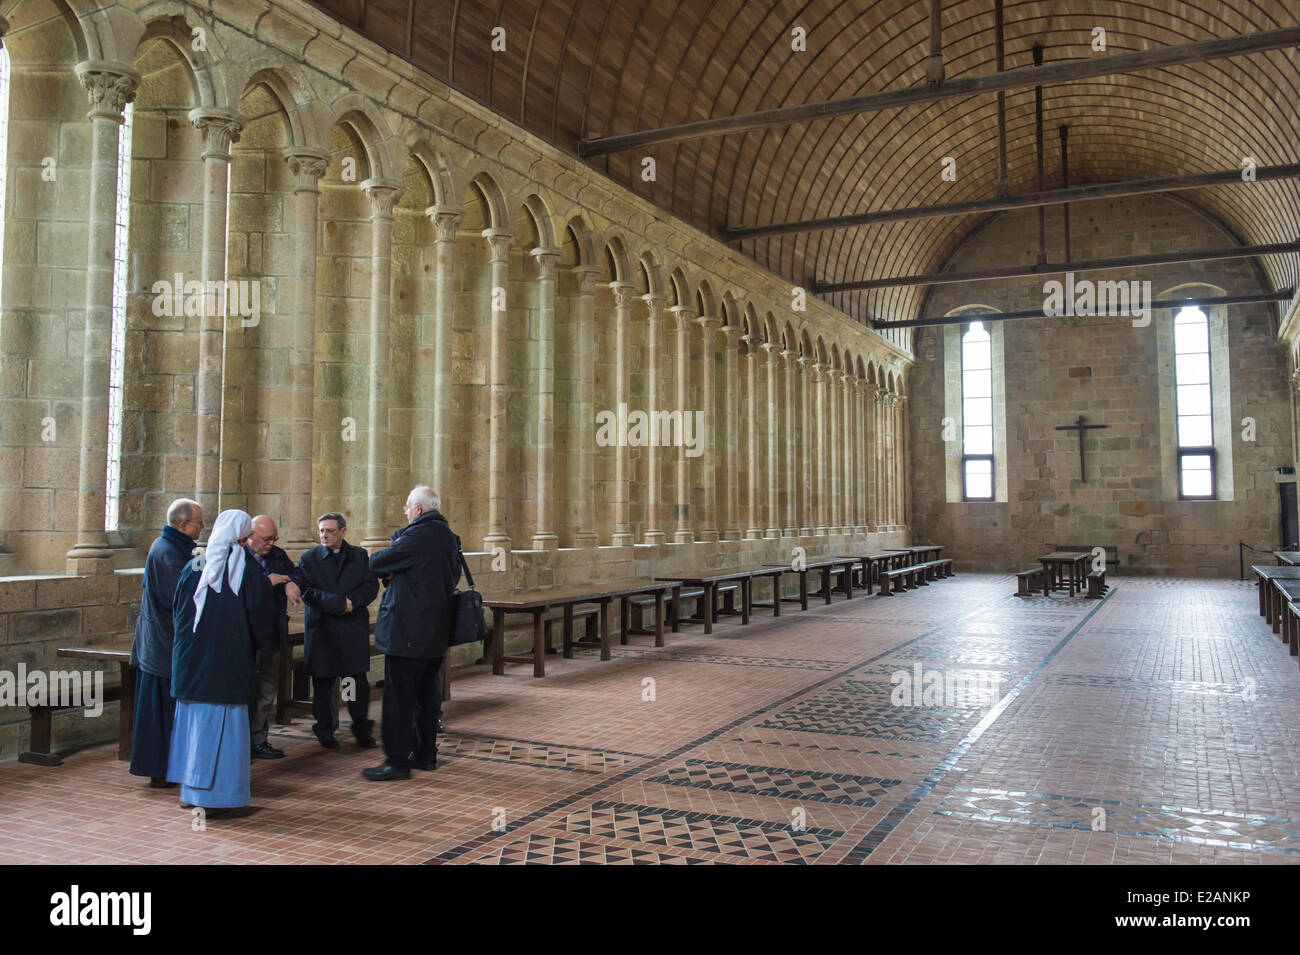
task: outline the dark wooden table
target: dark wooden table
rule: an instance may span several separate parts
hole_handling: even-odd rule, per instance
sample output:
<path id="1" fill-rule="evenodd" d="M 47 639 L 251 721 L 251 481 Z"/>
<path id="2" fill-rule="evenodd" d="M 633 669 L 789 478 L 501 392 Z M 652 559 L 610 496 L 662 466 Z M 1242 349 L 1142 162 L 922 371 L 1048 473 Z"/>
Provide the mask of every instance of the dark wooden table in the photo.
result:
<path id="1" fill-rule="evenodd" d="M 741 589 L 741 624 L 748 624 L 752 602 L 752 585 L 754 576 L 772 576 L 778 599 L 774 600 L 774 615 L 779 615 L 779 574 L 790 568 L 786 564 L 766 567 L 751 568 L 702 574 L 671 574 L 659 576 L 655 579 L 679 586 L 702 587 L 704 604 L 704 633 L 710 635 L 717 618 L 717 584 L 729 581 L 737 581 Z"/>
<path id="2" fill-rule="evenodd" d="M 880 573 L 885 570 L 895 569 L 903 565 L 904 561 L 910 559 L 910 552 L 902 550 L 895 550 L 869 555 L 865 558 L 869 577 L 865 585 L 869 595 L 871 591 L 871 583 L 879 583 Z"/>
<path id="3" fill-rule="evenodd" d="M 502 676 L 506 662 L 533 663 L 535 678 L 545 677 L 545 618 L 547 611 L 559 607 L 564 612 L 564 656 L 571 659 L 573 640 L 573 607 L 591 602 L 599 605 L 600 629 L 600 660 L 611 660 L 609 604 L 620 599 L 622 619 L 625 625 L 630 618 L 629 597 L 654 593 L 655 599 L 655 646 L 663 646 L 664 595 L 673 589 L 671 582 L 643 579 L 621 579 L 606 581 L 595 581 L 580 587 L 561 587 L 502 594 L 483 594 L 484 607 L 492 610 L 491 656 L 493 673 Z M 508 614 L 527 614 L 532 617 L 533 649 L 530 656 L 507 656 L 504 652 L 505 619 Z"/>
<path id="4" fill-rule="evenodd" d="M 941 553 L 943 548 L 941 545 L 913 545 L 903 548 L 903 551 L 912 555 L 911 564 L 913 565 L 939 559 Z"/>
<path id="5" fill-rule="evenodd" d="M 116 662 L 120 668 L 118 761 L 128 761 L 131 755 L 135 688 L 135 670 L 129 663 L 132 643 L 129 639 L 125 642 L 91 646 L 59 648 L 56 653 L 60 657 L 87 660 Z M 33 736 L 29 750 L 50 752 L 51 739 L 35 739 L 38 730 L 34 719 L 32 729 Z M 46 726 L 41 729 L 42 736 L 48 732 L 50 727 Z"/>
<path id="6" fill-rule="evenodd" d="M 1044 594 L 1049 596 L 1052 589 L 1068 589 L 1071 597 L 1084 588 L 1085 566 L 1090 556 L 1088 552 L 1056 551 L 1039 557 L 1043 568 Z M 1064 582 L 1068 570 L 1068 584 Z"/>
<path id="7" fill-rule="evenodd" d="M 1272 565 L 1254 565 L 1250 568 L 1256 574 L 1259 602 L 1259 612 L 1275 629 L 1278 612 L 1275 606 L 1274 591 L 1271 582 L 1277 579 L 1300 579 L 1300 566 Z"/>
<path id="8" fill-rule="evenodd" d="M 780 598 L 787 602 L 796 602 L 800 604 L 801 610 L 808 610 L 809 591 L 807 581 L 807 577 L 810 572 L 816 572 L 822 575 L 822 589 L 827 595 L 826 603 L 830 603 L 830 579 L 833 562 L 828 559 L 804 561 L 798 569 L 789 564 L 772 564 L 767 566 L 774 568 L 781 567 L 787 572 L 797 574 L 799 582 L 798 596 Z"/>
<path id="9" fill-rule="evenodd" d="M 1300 565 L 1300 551 L 1278 551 L 1273 553 L 1281 565 L 1291 566 Z"/>
<path id="10" fill-rule="evenodd" d="M 1297 621 L 1297 614 L 1300 610 L 1296 605 L 1300 600 L 1300 579 L 1275 578 L 1271 583 L 1276 592 L 1276 597 L 1279 604 L 1280 634 L 1283 643 L 1287 645 L 1292 656 L 1297 655 L 1300 636 L 1300 621 Z"/>

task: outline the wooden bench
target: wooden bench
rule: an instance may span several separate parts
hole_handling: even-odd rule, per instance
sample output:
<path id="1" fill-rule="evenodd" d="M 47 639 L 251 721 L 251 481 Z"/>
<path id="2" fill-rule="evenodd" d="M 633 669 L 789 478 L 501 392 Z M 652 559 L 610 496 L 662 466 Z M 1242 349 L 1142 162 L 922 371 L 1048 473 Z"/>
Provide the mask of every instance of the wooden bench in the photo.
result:
<path id="1" fill-rule="evenodd" d="M 900 591 L 928 585 L 929 582 L 954 576 L 951 558 L 943 558 L 912 565 L 881 572 L 881 587 L 879 596 L 891 596 Z"/>
<path id="2" fill-rule="evenodd" d="M 678 595 L 667 604 L 671 632 L 679 632 L 682 621 L 704 622 L 704 589 L 700 587 L 681 587 Z M 645 612 L 654 610 L 655 595 L 643 595 L 630 598 L 629 603 L 632 608 L 632 622 L 627 632 L 636 635 L 645 635 L 653 632 L 644 627 Z M 719 596 L 723 598 L 723 605 L 718 612 L 734 615 L 742 613 L 736 608 L 735 601 L 741 587 L 736 583 L 719 584 L 716 589 Z M 689 600 L 695 600 L 695 608 L 690 616 L 680 615 L 679 604 Z M 626 632 L 622 641 L 626 643 Z"/>
<path id="3" fill-rule="evenodd" d="M 1043 587 L 1042 575 L 1043 569 L 1042 566 L 1016 573 L 1018 588 L 1014 596 L 1032 596 L 1035 592 Z"/>
<path id="4" fill-rule="evenodd" d="M 18 761 L 43 766 L 56 766 L 62 764 L 62 758 L 52 751 L 52 726 L 54 713 L 66 709 L 80 708 L 82 704 L 74 705 L 47 704 L 42 706 L 27 706 L 31 722 L 29 748 L 18 755 Z M 131 730 L 133 718 L 134 694 L 128 693 L 132 712 L 123 716 L 119 710 L 119 760 L 129 759 L 131 746 Z M 123 683 L 121 677 L 116 680 L 105 679 L 99 703 L 122 702 Z M 133 683 L 134 671 L 128 667 L 124 670 L 131 675 L 126 678 Z"/>
<path id="5" fill-rule="evenodd" d="M 1087 579 L 1087 597 L 1100 599 L 1107 592 L 1109 588 L 1106 582 L 1106 575 L 1104 570 L 1088 572 Z"/>

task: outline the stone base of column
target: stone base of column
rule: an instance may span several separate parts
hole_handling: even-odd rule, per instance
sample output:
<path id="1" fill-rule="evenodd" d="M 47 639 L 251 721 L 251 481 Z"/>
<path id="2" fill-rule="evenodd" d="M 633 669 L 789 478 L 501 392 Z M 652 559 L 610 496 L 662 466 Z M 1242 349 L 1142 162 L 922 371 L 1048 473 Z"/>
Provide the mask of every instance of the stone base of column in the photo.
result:
<path id="1" fill-rule="evenodd" d="M 580 533 L 574 535 L 573 544 L 574 548 L 585 548 L 598 546 L 599 541 L 597 535 L 593 533 Z"/>
<path id="2" fill-rule="evenodd" d="M 801 526 L 799 529 L 799 536 L 813 536 L 815 530 L 810 526 Z"/>
<path id="3" fill-rule="evenodd" d="M 532 537 L 531 549 L 536 550 L 554 550 L 559 548 L 559 539 L 557 535 L 547 532 L 539 532 Z"/>
<path id="4" fill-rule="evenodd" d="M 761 528 L 747 528 L 744 533 L 744 539 L 751 540 L 763 539 L 763 532 Z"/>
<path id="5" fill-rule="evenodd" d="M 715 529 L 704 529 L 696 532 L 695 540 L 699 542 L 716 542 L 720 540 L 719 532 Z"/>
<path id="6" fill-rule="evenodd" d="M 358 545 L 372 554 L 389 546 L 390 542 L 390 538 L 383 538 L 375 536 L 367 536 Z"/>
<path id="7" fill-rule="evenodd" d="M 666 543 L 667 537 L 665 532 L 658 530 L 646 530 L 643 543 L 649 545 L 660 545 Z"/>
<path id="8" fill-rule="evenodd" d="M 635 538 L 633 534 L 629 532 L 617 532 L 611 536 L 611 546 L 633 546 L 635 543 Z"/>
<path id="9" fill-rule="evenodd" d="M 798 536 L 799 531 L 797 527 L 790 526 L 783 529 L 780 536 L 787 537 L 793 537 Z"/>
<path id="10" fill-rule="evenodd" d="M 740 540 L 744 538 L 744 532 L 741 528 L 737 527 L 725 530 L 723 537 L 727 540 Z"/>
<path id="11" fill-rule="evenodd" d="M 825 526 L 819 526 L 815 529 L 814 534 L 816 536 L 827 536 L 828 532 L 828 528 Z"/>
<path id="12" fill-rule="evenodd" d="M 684 530 L 680 529 L 673 532 L 673 543 L 694 543 L 694 535 L 692 531 L 688 529 Z"/>
<path id="13" fill-rule="evenodd" d="M 766 529 L 764 533 L 764 539 L 779 539 L 781 535 L 781 528 L 773 526 Z"/>
<path id="14" fill-rule="evenodd" d="M 856 525 L 856 533 L 863 534 L 868 533 L 870 529 L 867 525 Z"/>
<path id="15" fill-rule="evenodd" d="M 316 539 L 303 537 L 279 542 L 280 546 L 292 557 L 296 560 L 298 556 L 314 547 L 319 545 L 320 541 Z"/>
<path id="16" fill-rule="evenodd" d="M 66 571 L 67 575 L 86 576 L 108 575 L 113 572 L 113 556 L 111 551 L 103 548 L 85 547 L 74 547 L 66 556 Z"/>

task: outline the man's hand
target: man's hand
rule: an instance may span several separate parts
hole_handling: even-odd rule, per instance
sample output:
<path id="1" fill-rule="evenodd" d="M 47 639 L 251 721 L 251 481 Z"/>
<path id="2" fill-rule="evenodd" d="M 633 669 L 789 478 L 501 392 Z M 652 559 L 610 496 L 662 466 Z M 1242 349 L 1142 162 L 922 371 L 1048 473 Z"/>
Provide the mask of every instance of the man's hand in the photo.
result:
<path id="1" fill-rule="evenodd" d="M 301 592 L 297 585 L 291 581 L 287 581 L 285 592 L 289 601 L 295 606 L 301 603 Z"/>
<path id="2" fill-rule="evenodd" d="M 350 598 L 345 598 L 346 608 L 346 612 L 351 613 L 353 610 L 353 606 Z"/>
<path id="3" fill-rule="evenodd" d="M 287 575 L 275 573 L 268 574 L 268 578 L 272 586 L 278 586 L 284 584 L 289 583 L 290 579 Z"/>

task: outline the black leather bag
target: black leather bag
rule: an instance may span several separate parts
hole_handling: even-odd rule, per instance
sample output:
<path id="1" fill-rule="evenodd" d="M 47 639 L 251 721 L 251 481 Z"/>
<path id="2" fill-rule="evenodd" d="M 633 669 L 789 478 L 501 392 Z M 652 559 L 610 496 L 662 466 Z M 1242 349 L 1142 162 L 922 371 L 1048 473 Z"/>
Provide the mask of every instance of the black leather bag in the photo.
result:
<path id="1" fill-rule="evenodd" d="M 482 597 L 476 590 L 472 576 L 462 553 L 459 555 L 462 569 L 470 589 L 465 591 L 457 590 L 454 595 L 454 623 L 449 643 L 453 646 L 465 644 L 483 640 L 486 633 Z"/>

